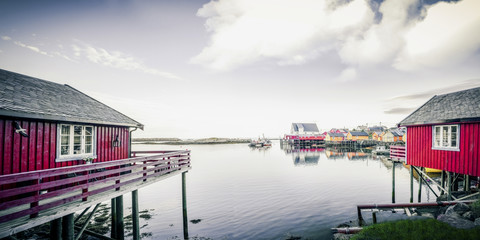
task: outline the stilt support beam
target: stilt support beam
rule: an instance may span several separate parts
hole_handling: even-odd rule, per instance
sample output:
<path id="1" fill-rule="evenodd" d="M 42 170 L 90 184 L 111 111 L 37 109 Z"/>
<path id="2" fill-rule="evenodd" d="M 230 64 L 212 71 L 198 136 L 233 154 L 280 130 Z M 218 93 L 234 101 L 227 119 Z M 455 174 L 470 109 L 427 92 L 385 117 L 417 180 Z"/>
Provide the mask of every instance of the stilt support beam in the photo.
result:
<path id="1" fill-rule="evenodd" d="M 395 160 L 392 160 L 393 167 L 392 168 L 392 203 L 395 203 Z"/>
<path id="2" fill-rule="evenodd" d="M 61 240 L 62 238 L 62 218 L 57 218 L 59 219 L 52 220 L 50 223 L 50 239 L 55 240 Z"/>
<path id="3" fill-rule="evenodd" d="M 184 239 L 189 239 L 188 230 L 188 225 L 187 206 L 186 187 L 186 172 L 183 172 L 182 175 L 182 200 L 183 218 L 183 223 L 184 235 Z"/>
<path id="4" fill-rule="evenodd" d="M 124 227 L 123 200 L 123 195 L 122 195 L 115 198 L 116 202 L 115 204 L 116 210 L 116 239 L 119 240 L 124 240 Z"/>
<path id="5" fill-rule="evenodd" d="M 140 235 L 139 220 L 139 216 L 138 197 L 138 190 L 134 190 L 133 192 L 132 190 L 132 224 L 133 230 L 132 228 L 133 234 L 133 240 L 140 240 Z"/>
<path id="6" fill-rule="evenodd" d="M 410 203 L 413 203 L 413 181 L 414 183 L 413 178 L 414 180 L 413 175 L 413 168 L 415 167 L 411 166 L 410 167 Z"/>
<path id="7" fill-rule="evenodd" d="M 62 239 L 65 240 L 74 240 L 74 215 L 73 213 L 62 217 Z"/>

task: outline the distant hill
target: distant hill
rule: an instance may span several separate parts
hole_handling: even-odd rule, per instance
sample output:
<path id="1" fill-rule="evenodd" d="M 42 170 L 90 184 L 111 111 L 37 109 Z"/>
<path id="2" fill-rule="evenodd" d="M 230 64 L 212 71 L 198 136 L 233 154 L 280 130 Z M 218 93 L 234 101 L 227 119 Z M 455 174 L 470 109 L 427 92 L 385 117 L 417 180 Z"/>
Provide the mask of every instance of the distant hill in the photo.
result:
<path id="1" fill-rule="evenodd" d="M 250 141 L 249 139 L 231 138 L 219 138 L 211 137 L 213 138 L 208 138 L 188 140 L 183 140 L 176 138 L 136 138 L 132 139 L 132 143 L 139 144 L 166 144 L 176 145 L 199 144 L 222 144 L 245 143 L 249 143 Z"/>

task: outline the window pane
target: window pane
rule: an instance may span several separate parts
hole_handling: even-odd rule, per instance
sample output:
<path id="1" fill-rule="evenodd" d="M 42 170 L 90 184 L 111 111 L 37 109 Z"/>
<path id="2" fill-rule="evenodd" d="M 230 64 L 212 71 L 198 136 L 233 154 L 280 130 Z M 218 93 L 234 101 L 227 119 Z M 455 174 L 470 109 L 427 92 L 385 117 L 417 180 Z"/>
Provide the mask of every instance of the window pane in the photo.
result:
<path id="1" fill-rule="evenodd" d="M 91 136 L 93 131 L 93 128 L 91 127 L 85 127 L 85 136 Z"/>
<path id="2" fill-rule="evenodd" d="M 69 147 L 67 146 L 62 146 L 61 149 L 61 155 L 68 155 L 69 153 Z"/>
<path id="3" fill-rule="evenodd" d="M 448 128 L 450 127 L 446 126 L 443 126 L 442 131 L 442 146 L 445 147 L 449 147 L 449 133 Z"/>
<path id="4" fill-rule="evenodd" d="M 440 147 L 441 145 L 440 146 L 441 138 L 440 140 L 441 128 L 439 127 L 435 127 L 435 145 L 436 147 Z"/>
<path id="5" fill-rule="evenodd" d="M 73 154 L 81 154 L 81 145 L 74 145 L 73 147 L 74 151 Z"/>
<path id="6" fill-rule="evenodd" d="M 85 145 L 85 153 L 92 153 L 92 145 Z"/>
<path id="7" fill-rule="evenodd" d="M 457 126 L 451 126 L 451 147 L 457 147 Z"/>
<path id="8" fill-rule="evenodd" d="M 61 145 L 64 146 L 66 145 L 67 147 L 69 144 L 69 136 L 62 136 L 61 139 Z"/>
<path id="9" fill-rule="evenodd" d="M 61 130 L 61 134 L 64 135 L 68 136 L 70 133 L 70 126 L 68 125 L 62 125 Z"/>
<path id="10" fill-rule="evenodd" d="M 85 139 L 85 144 L 92 144 L 92 136 L 86 136 Z"/>
<path id="11" fill-rule="evenodd" d="M 82 127 L 80 126 L 74 126 L 74 136 L 81 136 L 82 132 Z"/>
<path id="12" fill-rule="evenodd" d="M 74 139 L 74 145 L 81 145 L 81 137 L 79 136 L 75 136 Z"/>

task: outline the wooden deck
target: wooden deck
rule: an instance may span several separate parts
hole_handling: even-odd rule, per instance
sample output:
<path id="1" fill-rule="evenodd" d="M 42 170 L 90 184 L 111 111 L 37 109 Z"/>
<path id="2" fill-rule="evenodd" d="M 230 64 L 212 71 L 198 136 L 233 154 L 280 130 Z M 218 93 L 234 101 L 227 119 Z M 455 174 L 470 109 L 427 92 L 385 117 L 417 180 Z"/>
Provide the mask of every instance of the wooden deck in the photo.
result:
<path id="1" fill-rule="evenodd" d="M 0 238 L 8 236 L 53 220 L 108 200 L 191 169 L 190 160 L 190 150 L 178 151 L 132 152 L 132 155 L 149 154 L 148 156 L 141 156 L 120 160 L 66 167 L 0 176 Z"/>

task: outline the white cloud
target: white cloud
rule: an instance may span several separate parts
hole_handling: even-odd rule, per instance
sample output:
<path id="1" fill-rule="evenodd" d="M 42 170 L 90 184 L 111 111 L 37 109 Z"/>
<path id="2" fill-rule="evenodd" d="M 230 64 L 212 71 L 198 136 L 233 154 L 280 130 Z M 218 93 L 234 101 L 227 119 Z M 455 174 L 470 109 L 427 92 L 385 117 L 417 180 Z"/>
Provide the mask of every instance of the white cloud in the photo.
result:
<path id="1" fill-rule="evenodd" d="M 11 37 L 7 36 L 2 36 L 2 38 L 1 36 L 2 40 L 9 41 L 11 40 Z"/>
<path id="2" fill-rule="evenodd" d="M 191 59 L 193 63 L 201 64 L 217 70 L 227 70 L 241 65 L 250 64 L 266 58 L 273 58 L 280 64 L 300 64 L 319 55 L 322 51 L 334 49 L 336 40 L 349 32 L 358 32 L 373 21 L 373 13 L 365 0 L 355 0 L 343 5 L 335 5 L 329 1 L 307 0 L 298 1 L 284 0 L 266 0 L 262 1 L 250 0 L 244 1 L 213 1 L 204 5 L 196 14 L 201 17 L 207 18 L 205 25 L 208 31 L 212 33 L 210 44 L 202 50 L 200 54 Z"/>
<path id="3" fill-rule="evenodd" d="M 342 60 L 349 64 L 364 65 L 385 63 L 385 61 L 389 62 L 397 53 L 403 47 L 404 43 L 402 36 L 409 21 L 409 9 L 417 4 L 417 0 L 405 0 L 401 1 L 393 0 L 387 0 L 380 6 L 379 11 L 383 16 L 380 23 L 371 25 L 370 28 L 359 36 L 350 36 L 344 43 L 339 52 Z"/>
<path id="4" fill-rule="evenodd" d="M 480 48 L 480 1 L 476 0 L 465 0 L 460 2 L 452 3 L 440 2 L 430 7 L 427 11 L 425 19 L 414 26 L 405 34 L 406 45 L 402 52 L 395 60 L 394 66 L 402 70 L 413 70 L 425 67 L 433 67 L 445 65 L 465 58 Z"/>
<path id="5" fill-rule="evenodd" d="M 181 78 L 172 73 L 161 71 L 157 69 L 146 67 L 142 62 L 135 58 L 119 51 L 108 51 L 105 49 L 91 46 L 83 43 L 79 45 L 73 44 L 72 47 L 75 56 L 78 57 L 84 56 L 90 61 L 94 63 L 114 68 L 135 71 L 140 71 L 149 74 L 171 79 L 181 79 Z"/>
<path id="6" fill-rule="evenodd" d="M 14 41 L 14 44 L 21 47 L 26 48 L 35 52 L 46 56 L 50 56 L 51 58 L 51 55 L 46 52 L 41 50 L 37 47 L 29 45 L 27 45 L 19 41 Z"/>
<path id="7" fill-rule="evenodd" d="M 266 60 L 273 61 L 280 65 L 302 64 L 320 57 L 327 51 L 336 51 L 347 69 L 338 76 L 343 79 L 364 66 L 390 66 L 400 70 L 414 70 L 432 66 L 439 66 L 464 59 L 476 52 L 480 46 L 480 14 L 477 13 L 480 8 L 480 0 L 465 0 L 455 3 L 440 2 L 433 5 L 425 5 L 419 0 L 386 0 L 381 3 L 377 14 L 382 17 L 375 21 L 375 11 L 366 0 L 354 0 L 341 4 L 332 0 L 245 0 L 241 1 L 223 0 L 210 2 L 197 11 L 197 16 L 206 18 L 205 27 L 210 34 L 210 42 L 200 53 L 192 58 L 191 62 L 217 70 L 228 70 Z M 423 8 L 419 15 L 418 8 Z"/>
<path id="8" fill-rule="evenodd" d="M 351 67 L 352 68 L 348 68 L 344 69 L 340 75 L 339 80 L 343 82 L 345 82 L 353 80 L 357 77 L 357 70 L 355 68 Z"/>

